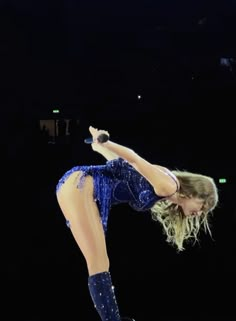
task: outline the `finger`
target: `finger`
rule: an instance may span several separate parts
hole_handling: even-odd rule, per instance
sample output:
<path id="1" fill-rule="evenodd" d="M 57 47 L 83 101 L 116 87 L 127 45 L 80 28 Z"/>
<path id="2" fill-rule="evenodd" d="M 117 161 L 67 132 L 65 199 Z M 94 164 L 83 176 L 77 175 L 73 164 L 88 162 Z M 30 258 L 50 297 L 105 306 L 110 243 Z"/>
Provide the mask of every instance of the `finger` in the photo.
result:
<path id="1" fill-rule="evenodd" d="M 96 130 L 94 127 L 91 126 L 90 125 L 89 130 L 92 135 L 95 134 Z"/>

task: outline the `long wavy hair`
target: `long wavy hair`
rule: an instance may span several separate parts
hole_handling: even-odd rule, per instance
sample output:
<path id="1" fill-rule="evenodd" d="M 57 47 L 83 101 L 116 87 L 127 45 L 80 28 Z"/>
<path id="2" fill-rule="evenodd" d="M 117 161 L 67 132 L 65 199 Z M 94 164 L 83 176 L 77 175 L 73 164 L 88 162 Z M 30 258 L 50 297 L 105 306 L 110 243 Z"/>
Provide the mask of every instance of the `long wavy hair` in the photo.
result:
<path id="1" fill-rule="evenodd" d="M 179 179 L 180 187 L 177 192 L 180 197 L 188 198 L 193 197 L 202 199 L 204 202 L 201 215 L 190 216 L 186 216 L 183 212 L 181 207 L 166 199 L 158 201 L 151 209 L 152 219 L 161 223 L 163 228 L 163 232 L 167 235 L 166 241 L 177 248 L 177 251 L 184 251 L 184 241 L 193 241 L 193 243 L 199 241 L 198 235 L 201 228 L 212 237 L 209 220 L 209 216 L 217 205 L 218 203 L 218 190 L 213 178 L 204 175 L 192 173 L 187 171 L 182 171 L 176 170 L 171 172 Z"/>

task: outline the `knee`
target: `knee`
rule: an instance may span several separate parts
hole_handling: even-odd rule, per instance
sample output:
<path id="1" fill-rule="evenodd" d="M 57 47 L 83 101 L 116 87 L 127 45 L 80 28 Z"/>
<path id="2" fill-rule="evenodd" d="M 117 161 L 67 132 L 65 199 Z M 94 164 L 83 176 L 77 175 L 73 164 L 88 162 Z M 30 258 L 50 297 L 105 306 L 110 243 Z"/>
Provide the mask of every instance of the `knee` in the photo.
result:
<path id="1" fill-rule="evenodd" d="M 92 258 L 87 260 L 87 266 L 89 274 L 90 275 L 91 275 L 102 272 L 107 271 L 109 271 L 110 266 L 110 262 L 108 257 L 107 255 L 105 256 L 95 256 Z"/>

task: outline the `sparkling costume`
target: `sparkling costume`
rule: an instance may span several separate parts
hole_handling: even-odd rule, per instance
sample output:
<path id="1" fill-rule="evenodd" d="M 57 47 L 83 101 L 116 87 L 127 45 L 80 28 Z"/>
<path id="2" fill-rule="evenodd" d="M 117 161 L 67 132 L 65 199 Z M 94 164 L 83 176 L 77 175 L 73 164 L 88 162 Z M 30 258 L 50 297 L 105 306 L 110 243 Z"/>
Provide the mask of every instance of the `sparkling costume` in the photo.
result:
<path id="1" fill-rule="evenodd" d="M 77 187 L 82 188 L 86 176 L 89 175 L 93 177 L 94 191 L 94 200 L 96 200 L 100 213 L 104 231 L 105 233 L 107 231 L 107 227 L 109 212 L 113 205 L 123 203 L 128 203 L 131 207 L 137 211 L 148 211 L 156 202 L 162 198 L 156 195 L 152 186 L 147 180 L 126 161 L 121 158 L 107 161 L 105 165 L 76 166 L 65 173 L 56 186 L 56 192 L 60 191 L 60 188 L 72 173 L 76 171 L 82 171 Z M 116 299 L 114 289 L 109 271 L 105 271 L 100 273 L 88 276 L 88 288 L 95 307 L 102 321 L 122 321 Z M 127 318 L 122 320 L 132 320 Z M 67 220 L 67 224 L 69 227 L 69 223 Z"/>
<path id="2" fill-rule="evenodd" d="M 84 178 L 88 175 L 93 176 L 94 186 L 94 200 L 96 200 L 100 213 L 103 226 L 105 232 L 107 231 L 107 227 L 109 212 L 113 205 L 121 203 L 128 203 L 131 207 L 137 211 L 148 211 L 156 202 L 162 198 L 156 195 L 152 186 L 147 180 L 126 161 L 121 158 L 107 161 L 105 165 L 76 166 L 65 173 L 59 181 L 56 188 L 56 192 L 58 192 L 61 186 L 74 171 L 82 171 L 83 173 L 78 183 L 78 189 L 83 187 Z"/>

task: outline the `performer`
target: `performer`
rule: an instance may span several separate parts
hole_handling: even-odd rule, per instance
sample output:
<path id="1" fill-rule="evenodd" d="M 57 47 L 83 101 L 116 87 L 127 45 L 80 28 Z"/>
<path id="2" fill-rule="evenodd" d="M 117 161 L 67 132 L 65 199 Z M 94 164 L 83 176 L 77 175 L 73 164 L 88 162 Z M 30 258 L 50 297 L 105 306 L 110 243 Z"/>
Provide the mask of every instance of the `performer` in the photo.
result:
<path id="1" fill-rule="evenodd" d="M 208 218 L 218 203 L 218 191 L 213 178 L 203 175 L 186 171 L 172 171 L 165 167 L 152 164 L 140 156 L 131 149 L 111 141 L 109 133 L 104 130 L 98 130 L 90 125 L 89 130 L 92 137 L 85 141 L 91 144 L 92 149 L 104 156 L 107 161 L 105 165 L 90 165 L 76 166 L 67 171 L 58 182 L 56 189 L 58 203 L 69 227 L 86 261 L 88 272 L 88 288 L 95 307 L 102 321 L 114 321 L 129 320 L 121 318 L 109 269 L 110 264 L 106 246 L 106 235 L 109 212 L 113 205 L 127 202 L 135 211 L 149 211 L 153 219 L 161 223 L 168 242 L 175 247 L 178 252 L 184 250 L 184 243 L 190 239 L 198 240 L 199 231 L 202 227 L 211 234 Z"/>

